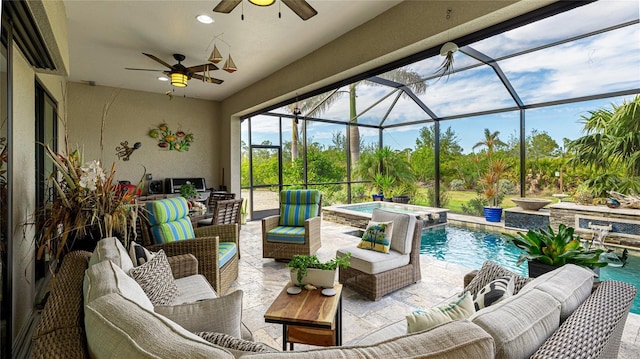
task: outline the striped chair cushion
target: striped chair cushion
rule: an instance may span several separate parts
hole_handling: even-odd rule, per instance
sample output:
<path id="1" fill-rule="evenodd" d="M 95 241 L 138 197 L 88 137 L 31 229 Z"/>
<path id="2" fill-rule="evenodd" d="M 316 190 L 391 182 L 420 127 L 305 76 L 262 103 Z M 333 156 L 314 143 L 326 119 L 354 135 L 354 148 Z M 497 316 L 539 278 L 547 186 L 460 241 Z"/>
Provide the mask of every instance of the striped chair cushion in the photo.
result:
<path id="1" fill-rule="evenodd" d="M 186 217 L 175 221 L 159 224 L 152 227 L 151 230 L 157 243 L 166 243 L 181 240 L 195 238 L 195 234 L 190 219 Z"/>
<path id="2" fill-rule="evenodd" d="M 220 242 L 219 245 L 218 249 L 219 255 L 219 261 L 218 266 L 221 267 L 229 261 L 237 252 L 237 248 L 235 243 L 229 242 Z"/>
<path id="3" fill-rule="evenodd" d="M 280 217 L 279 226 L 303 226 L 306 219 L 317 216 L 319 215 L 321 194 L 318 190 L 286 190 L 280 192 Z"/>
<path id="4" fill-rule="evenodd" d="M 174 221 L 188 216 L 189 210 L 186 199 L 183 197 L 175 197 L 153 201 L 147 203 L 147 208 L 149 215 L 149 222 L 151 226 Z"/>
<path id="5" fill-rule="evenodd" d="M 269 242 L 279 242 L 284 243 L 303 244 L 305 241 L 305 230 L 304 226 L 300 227 L 295 227 L 279 226 L 267 232 L 266 240 Z"/>

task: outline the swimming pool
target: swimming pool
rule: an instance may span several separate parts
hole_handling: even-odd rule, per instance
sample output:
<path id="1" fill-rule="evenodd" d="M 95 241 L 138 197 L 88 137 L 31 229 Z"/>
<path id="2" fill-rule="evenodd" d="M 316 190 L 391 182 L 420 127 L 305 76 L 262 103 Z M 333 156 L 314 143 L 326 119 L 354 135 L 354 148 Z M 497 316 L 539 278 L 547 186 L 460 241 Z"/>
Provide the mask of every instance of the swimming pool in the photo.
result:
<path id="1" fill-rule="evenodd" d="M 480 269 L 484 260 L 491 260 L 516 273 L 527 276 L 528 270 L 526 265 L 516 266 L 517 259 L 522 251 L 514 245 L 505 241 L 505 237 L 500 234 L 452 225 L 423 231 L 420 252 L 440 260 L 474 269 Z M 640 289 L 640 255 L 635 251 L 629 253 L 627 264 L 623 267 L 606 267 L 600 269 L 600 280 L 617 280 L 631 284 Z M 636 296 L 631 309 L 631 313 L 640 314 L 640 296 Z"/>

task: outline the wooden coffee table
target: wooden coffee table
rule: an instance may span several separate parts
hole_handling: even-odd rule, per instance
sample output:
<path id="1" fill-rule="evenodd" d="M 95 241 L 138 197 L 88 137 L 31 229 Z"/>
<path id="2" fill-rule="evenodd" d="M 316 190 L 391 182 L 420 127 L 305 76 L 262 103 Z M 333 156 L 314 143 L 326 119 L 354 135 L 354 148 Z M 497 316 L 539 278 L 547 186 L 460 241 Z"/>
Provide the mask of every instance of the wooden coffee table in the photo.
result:
<path id="1" fill-rule="evenodd" d="M 313 290 L 302 290 L 301 294 L 292 295 L 287 293 L 287 288 L 294 286 L 290 281 L 275 300 L 264 315 L 265 322 L 283 324 L 283 351 L 287 350 L 287 343 L 289 343 L 289 350 L 293 350 L 293 343 L 297 343 L 324 346 L 340 346 L 342 342 L 342 284 L 336 283 L 333 288 L 337 293 L 333 296 L 325 296 L 321 294 L 321 289 Z"/>

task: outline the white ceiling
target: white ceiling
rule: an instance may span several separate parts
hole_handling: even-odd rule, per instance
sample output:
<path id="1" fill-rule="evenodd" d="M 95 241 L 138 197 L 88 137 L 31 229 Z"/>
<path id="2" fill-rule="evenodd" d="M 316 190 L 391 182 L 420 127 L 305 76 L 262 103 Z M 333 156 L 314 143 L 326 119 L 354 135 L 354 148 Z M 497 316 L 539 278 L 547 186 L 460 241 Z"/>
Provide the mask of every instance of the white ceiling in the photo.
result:
<path id="1" fill-rule="evenodd" d="M 180 53 L 187 57 L 183 64 L 188 67 L 205 63 L 213 47 L 212 39 L 219 34 L 223 42 L 218 40 L 217 45 L 225 59 L 230 51 L 239 71 L 231 74 L 221 70 L 211 72 L 211 76 L 225 81 L 221 85 L 205 83 L 195 79 L 190 80 L 186 89 L 175 88 L 175 95 L 220 101 L 300 58 L 396 5 L 403 0 L 308 0 L 309 4 L 317 10 L 319 14 L 304 22 L 280 1 L 269 7 L 257 7 L 246 0 L 229 14 L 215 14 L 212 10 L 220 0 L 200 1 L 156 1 L 146 0 L 128 1 L 64 0 L 67 16 L 70 59 L 70 82 L 94 81 L 98 85 L 160 93 L 164 93 L 172 88 L 169 83 L 157 80 L 160 72 L 124 70 L 126 67 L 164 70 L 163 66 L 142 54 L 144 52 L 152 54 L 170 64 L 176 63 L 171 54 Z M 214 24 L 205 25 L 195 20 L 197 14 L 207 14 L 215 20 Z M 244 7 L 244 21 L 240 18 Z M 279 6 L 282 18 L 278 18 Z"/>

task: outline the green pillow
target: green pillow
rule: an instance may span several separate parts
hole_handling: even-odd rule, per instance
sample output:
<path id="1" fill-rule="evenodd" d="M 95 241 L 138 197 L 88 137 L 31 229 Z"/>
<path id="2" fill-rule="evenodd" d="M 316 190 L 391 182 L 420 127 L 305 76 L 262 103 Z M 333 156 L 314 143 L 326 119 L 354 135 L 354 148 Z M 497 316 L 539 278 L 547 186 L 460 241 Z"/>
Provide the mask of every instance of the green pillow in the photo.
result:
<path id="1" fill-rule="evenodd" d="M 447 304 L 440 305 L 425 311 L 421 310 L 414 311 L 411 315 L 406 316 L 407 322 L 407 332 L 412 333 L 425 330 L 456 320 L 468 318 L 475 313 L 474 304 L 470 292 L 466 292 L 455 301 Z"/>

